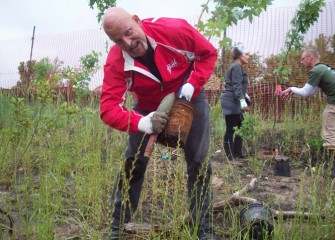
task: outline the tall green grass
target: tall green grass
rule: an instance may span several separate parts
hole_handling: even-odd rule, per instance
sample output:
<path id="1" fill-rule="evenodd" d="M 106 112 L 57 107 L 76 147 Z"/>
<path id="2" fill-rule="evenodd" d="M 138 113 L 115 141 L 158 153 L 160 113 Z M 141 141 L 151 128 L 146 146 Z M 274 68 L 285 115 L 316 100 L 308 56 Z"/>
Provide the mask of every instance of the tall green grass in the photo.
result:
<path id="1" fill-rule="evenodd" d="M 109 128 L 100 120 L 98 104 L 93 102 L 86 106 L 70 105 L 59 102 L 41 105 L 37 101 L 33 103 L 0 95 L 0 183 L 10 185 L 0 195 L 0 207 L 5 210 L 15 219 L 14 236 L 19 239 L 104 239 L 110 227 L 110 193 L 117 174 L 122 167 L 123 157 L 127 134 Z M 160 147 L 162 152 L 167 153 L 168 159 L 162 158 L 162 153 L 156 148 L 148 167 L 139 207 L 133 218 L 133 222 L 140 223 L 158 224 L 162 230 L 158 232 L 152 231 L 146 235 L 138 234 L 136 239 L 197 239 L 189 227 L 187 214 L 189 205 L 186 188 L 187 178 L 182 150 L 178 148 L 177 157 L 172 158 L 172 150 Z M 308 189 L 308 194 L 312 196 L 311 201 L 307 201 L 305 189 L 300 191 L 296 210 L 322 214 L 323 218 L 317 217 L 306 220 L 298 217 L 291 220 L 275 219 L 274 239 L 331 239 L 335 236 L 334 215 L 334 184 L 331 179 L 321 178 L 317 172 L 311 176 L 311 184 Z M 301 167 L 309 156 L 307 144 L 310 139 L 314 138 L 320 127 L 320 119 L 306 112 L 308 121 L 299 116 L 293 118 L 287 114 L 275 130 L 276 144 L 283 154 L 297 153 L 291 158 L 294 165 Z M 215 229 L 221 238 L 228 232 L 233 239 L 249 239 L 242 235 L 239 224 L 239 208 L 229 206 L 225 211 L 214 215 Z M 220 190 L 220 197 L 229 197 L 233 191 L 241 189 L 246 184 L 242 181 L 243 171 L 238 172 L 232 166 L 214 168 L 213 173 L 223 179 L 227 188 Z M 210 155 L 222 147 L 225 125 L 219 105 L 211 107 L 211 138 Z M 259 120 L 252 143 L 247 141 L 248 146 L 254 148 L 267 147 L 271 137 L 272 122 Z M 220 201 L 219 193 L 216 189 L 214 201 Z M 302 184 L 308 176 L 302 175 L 300 180 Z M 259 158 L 259 150 L 254 157 Z"/>

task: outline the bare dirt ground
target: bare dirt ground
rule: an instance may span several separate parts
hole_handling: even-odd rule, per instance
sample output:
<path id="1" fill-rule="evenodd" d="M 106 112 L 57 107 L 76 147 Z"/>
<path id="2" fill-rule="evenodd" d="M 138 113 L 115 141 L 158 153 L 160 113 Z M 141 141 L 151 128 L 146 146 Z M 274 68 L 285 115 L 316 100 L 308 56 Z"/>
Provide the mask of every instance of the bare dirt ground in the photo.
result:
<path id="1" fill-rule="evenodd" d="M 277 159 L 286 159 L 290 169 L 290 176 L 279 176 L 274 172 L 276 161 L 273 153 L 263 149 L 259 154 L 261 163 L 263 160 L 264 166 L 257 176 L 251 171 L 251 164 L 244 159 L 237 159 L 234 161 L 228 161 L 223 152 L 219 150 L 211 155 L 213 173 L 212 182 L 214 193 L 214 210 L 223 202 L 228 199 L 241 190 L 243 191 L 240 196 L 243 200 L 254 201 L 262 203 L 274 212 L 277 211 L 283 211 L 295 214 L 297 208 L 303 201 L 304 208 L 300 208 L 302 213 L 309 212 L 308 206 L 312 203 L 312 198 L 311 189 L 312 179 L 307 170 L 301 167 L 297 167 L 292 164 L 289 157 L 281 156 Z M 219 239 L 232 239 L 228 230 L 232 225 L 231 221 L 237 221 L 232 218 L 238 218 L 239 214 L 227 217 L 225 213 L 219 211 L 215 211 L 214 216 L 214 224 L 216 228 Z M 242 201 L 236 201 L 231 205 L 225 205 L 228 209 L 233 207 L 235 212 L 238 212 L 245 207 L 248 203 Z M 147 225 L 138 225 L 136 226 L 129 226 L 129 231 L 135 233 L 138 231 L 146 231 L 153 228 L 153 226 Z M 254 180 L 256 184 L 246 192 L 242 190 Z M 145 208 L 142 214 L 149 210 L 152 206 L 144 202 Z M 149 175 L 152 170 L 149 163 L 148 169 Z M 125 239 L 136 239 L 138 238 L 129 236 Z M 291 215 L 289 218 L 295 217 Z"/>
<path id="2" fill-rule="evenodd" d="M 312 177 L 309 170 L 300 166 L 295 166 L 287 156 L 280 156 L 276 159 L 273 153 L 262 149 L 259 154 L 260 161 L 264 163 L 263 169 L 255 175 L 255 173 L 251 171 L 252 167 L 250 163 L 244 159 L 237 159 L 234 161 L 228 161 L 220 151 L 212 155 L 213 175 L 212 185 L 215 193 L 214 210 L 225 201 L 235 194 L 240 193 L 239 197 L 244 198 L 239 201 L 234 201 L 234 205 L 235 211 L 239 212 L 248 204 L 243 199 L 255 201 L 265 205 L 274 212 L 292 214 L 287 218 L 293 218 L 298 208 L 302 205 L 307 206 L 299 210 L 304 214 L 309 214 L 309 207 L 312 203 L 313 196 L 311 192 Z M 221 214 L 216 214 L 216 227 L 226 223 L 225 230 L 218 232 L 219 239 L 231 239 L 227 226 L 229 229 L 231 219 L 223 219 L 218 216 Z M 284 166 L 290 169 L 290 176 L 278 176 L 278 166 Z M 252 181 L 256 181 L 252 188 L 244 191 L 249 186 Z M 239 218 L 239 213 L 232 217 Z M 223 170 L 227 173 L 222 174 Z M 225 207 L 231 207 L 226 205 Z M 286 161 L 280 160 L 285 159 Z"/>
<path id="3" fill-rule="evenodd" d="M 265 162 L 263 170 L 259 174 L 259 176 L 255 176 L 253 172 L 250 169 L 250 164 L 244 159 L 237 159 L 234 161 L 227 161 L 222 155 L 222 153 L 212 155 L 212 163 L 214 171 L 213 184 L 213 188 L 217 190 L 217 194 L 216 199 L 219 200 L 228 196 L 223 196 L 220 194 L 222 189 L 227 185 L 226 187 L 236 186 L 236 184 L 229 183 L 229 180 L 234 181 L 233 177 L 239 176 L 239 181 L 247 185 L 253 178 L 257 177 L 257 184 L 254 189 L 244 195 L 265 203 L 271 208 L 286 211 L 295 211 L 297 206 L 297 201 L 301 199 L 301 190 L 308 201 L 311 181 L 309 174 L 304 174 L 305 169 L 301 168 L 296 168 L 291 162 L 289 157 L 287 160 L 290 168 L 291 176 L 276 176 L 274 171 L 276 162 L 273 154 L 266 151 L 260 152 L 260 159 Z M 225 183 L 223 180 L 222 184 L 215 184 L 215 180 L 220 182 L 220 169 L 226 169 L 231 168 L 231 175 Z M 231 189 L 232 194 L 237 191 L 242 189 Z"/>
<path id="4" fill-rule="evenodd" d="M 257 178 L 257 184 L 249 191 L 240 196 L 254 199 L 259 202 L 264 203 L 273 210 L 290 211 L 296 211 L 299 202 L 303 201 L 306 206 L 311 205 L 312 197 L 310 190 L 312 182 L 310 174 L 306 174 L 304 169 L 300 167 L 295 167 L 289 160 L 291 171 L 291 176 L 276 176 L 274 172 L 275 159 L 272 152 L 261 151 L 260 158 L 264 163 L 264 167 L 257 177 L 251 170 L 251 165 L 244 159 L 238 159 L 235 161 L 228 161 L 221 150 L 211 154 L 213 173 L 212 183 L 214 191 L 214 202 L 217 203 L 226 199 L 250 183 L 252 179 Z M 62 239 L 66 239 L 80 232 L 80 228 L 75 225 L 70 225 L 62 229 L 57 229 L 55 233 Z M 8 191 L 9 186 L 4 182 L 0 183 L 0 194 L 9 194 Z M 0 224 L 8 220 L 4 213 L 1 213 Z M 222 218 L 216 216 L 216 226 L 222 225 Z M 152 207 L 144 202 L 142 207 L 148 211 Z M 220 239 L 225 239 L 227 236 L 222 231 L 219 235 Z M 14 222 L 20 222 L 18 221 L 19 216 L 14 216 Z M 130 236 L 125 239 L 139 239 Z M 140 228 L 151 227 L 142 225 Z M 307 207 L 302 211 L 309 211 Z M 150 173 L 150 164 L 147 171 Z M 236 207 L 242 209 L 243 205 Z M 79 237 L 72 239 L 82 239 Z M 18 237 L 17 239 L 25 239 Z"/>

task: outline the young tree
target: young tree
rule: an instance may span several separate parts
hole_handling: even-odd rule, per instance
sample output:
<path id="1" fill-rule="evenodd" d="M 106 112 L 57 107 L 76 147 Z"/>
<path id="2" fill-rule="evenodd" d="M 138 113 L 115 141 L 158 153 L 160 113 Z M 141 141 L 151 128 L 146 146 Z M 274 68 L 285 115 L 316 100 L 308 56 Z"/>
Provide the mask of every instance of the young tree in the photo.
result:
<path id="1" fill-rule="evenodd" d="M 35 60 L 31 60 L 33 61 L 21 62 L 18 68 L 18 69 L 20 77 L 20 81 L 17 83 L 16 87 L 24 89 L 28 89 L 30 85 L 34 78 L 34 66 L 36 62 Z"/>
<path id="2" fill-rule="evenodd" d="M 286 35 L 285 46 L 285 54 L 280 57 L 278 63 L 277 68 L 273 72 L 277 78 L 279 82 L 288 82 L 288 77 L 291 73 L 291 69 L 286 66 L 287 61 L 290 51 L 296 51 L 301 49 L 303 41 L 303 36 L 308 30 L 317 20 L 321 11 L 321 9 L 325 4 L 325 0 L 302 0 L 297 11 L 296 12 L 294 17 L 291 21 L 291 28 Z"/>
<path id="3" fill-rule="evenodd" d="M 116 6 L 116 0 L 89 0 L 89 5 L 93 10 L 96 7 L 99 11 L 97 15 L 98 22 L 100 22 L 103 15 L 105 11 L 106 10 L 110 7 Z"/>
<path id="4" fill-rule="evenodd" d="M 204 12 L 209 13 L 209 5 L 211 1 L 207 0 L 206 4 L 202 5 L 203 9 L 196 26 L 206 36 L 210 39 L 214 36 L 220 39 L 220 43 L 221 55 L 220 63 L 218 71 L 218 76 L 221 80 L 220 89 L 222 88 L 226 62 L 225 63 L 226 55 L 226 50 L 230 49 L 232 40 L 227 36 L 226 32 L 228 27 L 236 24 L 240 20 L 248 18 L 251 23 L 254 16 L 259 16 L 263 10 L 266 10 L 267 6 L 271 4 L 273 0 L 257 0 L 259 1 L 251 0 L 213 0 L 214 4 L 215 4 L 214 8 L 211 12 L 211 17 L 205 22 L 201 20 Z"/>

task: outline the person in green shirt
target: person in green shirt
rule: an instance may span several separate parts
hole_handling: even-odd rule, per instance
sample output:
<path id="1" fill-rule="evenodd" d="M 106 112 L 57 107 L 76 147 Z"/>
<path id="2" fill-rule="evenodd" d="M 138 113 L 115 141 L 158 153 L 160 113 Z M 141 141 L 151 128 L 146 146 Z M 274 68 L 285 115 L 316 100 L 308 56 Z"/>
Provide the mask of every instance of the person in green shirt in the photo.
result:
<path id="1" fill-rule="evenodd" d="M 327 98 L 327 103 L 323 112 L 323 117 L 321 137 L 322 137 L 324 143 L 323 144 L 326 155 L 328 162 L 334 161 L 335 149 L 335 69 L 327 64 L 320 62 L 320 54 L 315 48 L 309 48 L 304 50 L 301 56 L 301 63 L 305 68 L 309 69 L 308 80 L 304 87 L 300 88 L 296 87 L 290 87 L 282 92 L 283 99 L 285 100 L 294 94 L 302 96 L 313 96 L 319 88 L 326 94 Z M 335 177 L 335 162 L 331 169 L 331 177 Z"/>

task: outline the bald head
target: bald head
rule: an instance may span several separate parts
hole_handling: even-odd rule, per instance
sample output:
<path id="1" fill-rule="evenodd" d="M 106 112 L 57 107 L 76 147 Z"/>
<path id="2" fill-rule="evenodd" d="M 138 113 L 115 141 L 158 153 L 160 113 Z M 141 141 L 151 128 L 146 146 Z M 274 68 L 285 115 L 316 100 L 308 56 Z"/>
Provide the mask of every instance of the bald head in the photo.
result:
<path id="1" fill-rule="evenodd" d="M 320 59 L 320 55 L 317 49 L 315 48 L 306 48 L 302 53 L 301 57 L 301 61 L 302 65 L 303 65 L 308 69 L 313 68 L 318 62 L 319 64 Z"/>
<path id="2" fill-rule="evenodd" d="M 320 59 L 320 55 L 318 50 L 314 48 L 308 48 L 304 50 L 303 53 L 307 54 L 318 60 Z"/>
<path id="3" fill-rule="evenodd" d="M 136 57 L 144 56 L 148 48 L 146 36 L 142 28 L 142 23 L 137 15 L 132 15 L 123 9 L 118 7 L 114 7 L 107 10 L 103 17 L 103 27 L 105 32 L 111 40 L 121 47 L 124 51 L 128 52 L 131 56 Z"/>
<path id="4" fill-rule="evenodd" d="M 117 7 L 113 7 L 109 9 L 108 9 L 103 16 L 103 28 L 107 35 L 109 35 L 109 33 L 112 33 L 117 30 L 117 26 L 122 23 L 124 22 L 131 21 L 132 19 L 132 15 L 125 10 L 121 8 Z"/>

